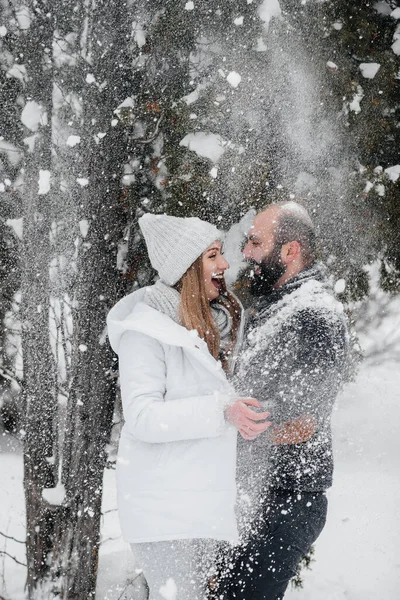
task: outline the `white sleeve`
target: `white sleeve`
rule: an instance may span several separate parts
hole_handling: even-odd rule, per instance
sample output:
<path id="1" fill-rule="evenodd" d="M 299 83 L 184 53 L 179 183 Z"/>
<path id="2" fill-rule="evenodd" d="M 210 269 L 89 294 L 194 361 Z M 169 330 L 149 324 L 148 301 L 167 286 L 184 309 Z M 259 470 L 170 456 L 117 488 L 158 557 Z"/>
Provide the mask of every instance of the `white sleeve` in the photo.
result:
<path id="1" fill-rule="evenodd" d="M 230 398 L 216 391 L 212 394 L 165 401 L 166 385 L 166 364 L 163 347 L 157 340 L 139 332 L 127 331 L 122 335 L 118 349 L 120 381 L 125 424 L 130 434 L 140 441 L 156 443 L 220 436 L 227 426 L 224 417 L 224 409 Z"/>

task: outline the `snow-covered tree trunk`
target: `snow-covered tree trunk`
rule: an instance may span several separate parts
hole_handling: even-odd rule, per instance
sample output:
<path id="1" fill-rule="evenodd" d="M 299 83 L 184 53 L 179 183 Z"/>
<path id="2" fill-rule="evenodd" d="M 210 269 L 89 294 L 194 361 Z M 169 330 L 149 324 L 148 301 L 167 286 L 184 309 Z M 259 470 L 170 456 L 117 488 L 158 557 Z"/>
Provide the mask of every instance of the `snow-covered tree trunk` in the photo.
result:
<path id="1" fill-rule="evenodd" d="M 115 261 L 116 257 L 105 238 L 110 224 L 115 218 L 116 208 L 111 194 L 106 192 L 107 182 L 100 175 L 98 182 L 86 195 L 85 207 L 86 215 L 96 215 L 96 220 L 91 226 L 78 262 L 79 273 L 76 299 L 78 310 L 75 324 L 73 372 L 69 397 L 63 454 L 63 482 L 66 491 L 65 502 L 65 519 L 59 522 L 57 531 L 54 564 L 61 568 L 63 599 L 93 598 L 95 591 L 99 543 L 103 472 L 107 456 L 106 449 L 110 434 L 115 396 L 115 381 L 110 372 L 113 358 L 105 337 L 105 319 L 108 306 L 107 298 L 113 298 L 116 278 Z"/>
<path id="2" fill-rule="evenodd" d="M 49 553 L 52 547 L 51 540 L 57 511 L 52 508 L 43 497 L 43 489 L 54 487 L 55 479 L 56 420 L 57 400 L 55 367 L 50 345 L 49 326 L 49 272 L 50 250 L 50 201 L 52 80 L 51 59 L 52 37 L 52 20 L 43 12 L 38 11 L 25 38 L 26 69 L 29 74 L 26 92 L 27 99 L 22 115 L 22 121 L 32 135 L 24 166 L 22 267 L 22 298 L 21 305 L 23 368 L 24 426 L 24 483 L 26 503 L 27 540 L 27 583 L 29 598 L 34 597 L 37 586 L 49 570 Z"/>
<path id="3" fill-rule="evenodd" d="M 132 82 L 127 75 L 131 68 L 128 51 L 131 27 L 124 1 L 118 2 L 112 15 L 107 2 L 89 3 L 83 0 L 74 10 L 54 4 L 64 31 L 74 32 L 67 43 L 45 5 L 33 1 L 30 13 L 29 31 L 25 31 L 27 86 L 26 103 L 22 113 L 22 123 L 32 132 L 25 141 L 28 148 L 24 167 L 22 301 L 24 389 L 25 407 L 25 487 L 27 514 L 28 593 L 30 598 L 59 597 L 78 600 L 94 597 L 97 573 L 103 475 L 111 426 L 115 394 L 115 379 L 109 374 L 114 359 L 105 338 L 105 316 L 119 294 L 116 288 L 121 285 L 120 273 L 116 270 L 118 245 L 127 215 L 120 200 L 120 181 L 126 157 L 126 130 L 117 127 L 114 111 L 131 93 Z M 68 405 L 62 436 L 59 429 L 58 385 L 49 331 L 54 315 L 49 313 L 54 284 L 62 292 L 63 282 L 50 282 L 49 272 L 56 242 L 58 250 L 73 239 L 72 225 L 76 231 L 75 275 L 72 292 L 72 316 L 73 326 Z M 65 144 L 66 113 L 72 104 L 76 109 L 75 118 L 67 123 L 73 126 L 78 148 Z M 61 57 L 59 48 L 67 50 Z"/>
<path id="4" fill-rule="evenodd" d="M 120 183 L 124 165 L 127 161 L 127 142 L 125 128 L 119 127 L 114 110 L 132 93 L 128 54 L 131 26 L 125 2 L 116 2 L 112 12 L 107 2 L 99 1 L 94 8 L 88 8 L 86 1 L 80 4 L 83 25 L 80 37 L 80 60 L 75 64 L 73 81 L 78 84 L 78 95 L 81 105 L 81 113 L 74 123 L 74 133 L 79 141 L 71 154 L 69 166 L 71 193 L 77 210 L 76 241 L 77 256 L 73 300 L 73 330 L 71 376 L 62 452 L 62 484 L 65 490 L 64 510 L 55 528 L 52 573 L 62 600 L 77 600 L 95 598 L 99 546 L 103 474 L 107 458 L 106 446 L 109 441 L 114 407 L 116 380 L 112 373 L 113 354 L 106 338 L 106 313 L 120 294 L 121 278 L 117 266 L 118 245 L 126 216 L 121 197 Z M 68 166 L 68 157 L 64 156 L 64 168 Z"/>

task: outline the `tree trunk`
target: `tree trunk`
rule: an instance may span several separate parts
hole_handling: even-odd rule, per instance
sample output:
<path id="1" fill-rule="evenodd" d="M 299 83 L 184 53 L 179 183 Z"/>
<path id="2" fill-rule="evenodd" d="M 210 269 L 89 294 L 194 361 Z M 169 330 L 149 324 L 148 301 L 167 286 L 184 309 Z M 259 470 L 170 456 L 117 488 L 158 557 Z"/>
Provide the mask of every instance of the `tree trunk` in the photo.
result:
<path id="1" fill-rule="evenodd" d="M 26 64 L 29 78 L 26 96 L 38 103 L 47 114 L 47 122 L 43 116 L 37 131 L 33 150 L 26 155 L 23 207 L 22 282 L 21 320 L 22 324 L 24 423 L 24 483 L 26 506 L 27 538 L 27 584 L 29 599 L 34 596 L 36 588 L 49 570 L 48 558 L 52 548 L 52 537 L 56 513 L 42 497 L 42 490 L 55 484 L 55 469 L 54 460 L 56 440 L 55 432 L 57 403 L 55 369 L 50 343 L 49 330 L 49 287 L 50 235 L 49 195 L 44 188 L 39 190 L 40 171 L 51 171 L 51 135 L 52 73 L 49 64 L 51 57 L 43 51 L 52 48 L 52 23 L 43 13 L 38 13 L 26 37 Z"/>
<path id="2" fill-rule="evenodd" d="M 81 600 L 95 597 L 98 561 L 103 475 L 107 457 L 106 446 L 109 441 L 114 407 L 116 382 L 112 374 L 113 354 L 105 336 L 106 316 L 110 307 L 120 295 L 121 277 L 116 267 L 118 246 L 127 216 L 121 200 L 120 181 L 124 165 L 127 161 L 127 145 L 123 128 L 111 126 L 115 108 L 132 93 L 131 69 L 126 43 L 130 36 L 131 24 L 125 3 L 121 0 L 110 15 L 109 3 L 101 0 L 91 12 L 83 14 L 90 53 L 90 73 L 101 85 L 83 85 L 81 92 L 83 112 L 79 130 L 81 142 L 70 166 L 74 177 L 76 203 L 78 207 L 78 220 L 88 222 L 88 233 L 80 236 L 77 248 L 77 274 L 74 302 L 75 306 L 71 378 L 62 455 L 62 481 L 66 489 L 65 511 L 56 527 L 52 577 L 59 580 L 61 596 L 64 600 Z M 86 72 L 80 63 L 77 67 L 76 81 L 85 81 Z M 77 185 L 76 178 L 86 178 L 89 182 L 84 188 Z M 107 134 L 99 139 L 98 132 Z"/>
<path id="3" fill-rule="evenodd" d="M 104 239 L 105 233 L 109 228 L 110 220 L 115 220 L 116 212 L 111 199 L 106 203 L 111 206 L 101 207 L 103 190 L 96 186 L 98 195 L 90 194 L 85 205 L 88 214 L 97 214 L 96 222 L 91 227 L 87 238 L 90 248 L 83 249 L 79 262 L 79 284 L 76 296 L 79 309 L 75 324 L 73 374 L 68 406 L 63 457 L 63 480 L 66 490 L 66 502 L 68 509 L 65 521 L 59 523 L 58 546 L 55 550 L 62 574 L 62 598 L 69 599 L 94 598 L 97 573 L 103 476 L 106 459 L 106 446 L 110 436 L 115 396 L 115 380 L 110 373 L 113 357 L 104 336 L 105 320 L 108 306 L 105 295 L 110 293 L 116 278 L 115 256 Z"/>

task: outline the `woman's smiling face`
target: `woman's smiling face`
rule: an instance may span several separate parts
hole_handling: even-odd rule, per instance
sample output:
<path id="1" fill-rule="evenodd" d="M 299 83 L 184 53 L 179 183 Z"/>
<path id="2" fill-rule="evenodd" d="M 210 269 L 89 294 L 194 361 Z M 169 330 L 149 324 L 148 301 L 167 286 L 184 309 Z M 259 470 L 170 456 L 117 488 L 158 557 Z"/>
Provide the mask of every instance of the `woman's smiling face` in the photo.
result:
<path id="1" fill-rule="evenodd" d="M 218 240 L 217 240 L 211 244 L 202 255 L 202 266 L 206 292 L 208 300 L 211 301 L 218 297 L 222 289 L 222 285 L 224 277 L 224 273 L 229 267 L 229 265 L 222 253 L 222 243 Z"/>

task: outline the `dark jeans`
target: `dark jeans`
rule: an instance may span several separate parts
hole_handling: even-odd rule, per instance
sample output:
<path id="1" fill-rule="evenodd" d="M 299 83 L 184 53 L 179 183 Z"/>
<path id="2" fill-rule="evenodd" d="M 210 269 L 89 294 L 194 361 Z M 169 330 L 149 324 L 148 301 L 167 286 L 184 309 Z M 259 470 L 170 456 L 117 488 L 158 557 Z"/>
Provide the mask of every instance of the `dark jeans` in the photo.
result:
<path id="1" fill-rule="evenodd" d="M 262 510 L 246 545 L 236 548 L 234 556 L 229 559 L 229 566 L 220 580 L 219 597 L 225 600 L 282 600 L 291 578 L 295 576 L 301 559 L 306 555 L 324 527 L 327 513 L 327 500 L 324 492 L 304 492 L 274 489 L 270 491 L 267 502 Z"/>

